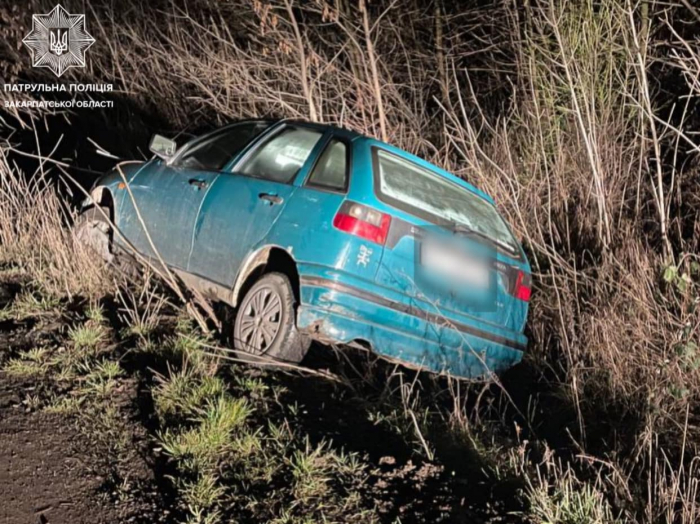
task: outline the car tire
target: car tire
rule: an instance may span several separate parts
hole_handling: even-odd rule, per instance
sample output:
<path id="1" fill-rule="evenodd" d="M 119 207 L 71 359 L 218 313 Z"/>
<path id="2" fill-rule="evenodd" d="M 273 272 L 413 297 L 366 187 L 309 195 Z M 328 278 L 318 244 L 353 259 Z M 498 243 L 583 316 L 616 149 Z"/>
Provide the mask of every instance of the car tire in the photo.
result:
<path id="1" fill-rule="evenodd" d="M 90 248 L 90 250 L 106 262 L 110 263 L 114 261 L 114 255 L 112 251 L 111 225 L 105 217 L 110 217 L 109 209 L 101 206 L 93 206 L 79 215 L 74 225 L 74 234 L 76 239 L 82 244 Z"/>
<path id="2" fill-rule="evenodd" d="M 133 258 L 124 251 L 116 248 L 113 242 L 113 236 L 112 225 L 107 217 L 110 217 L 110 208 L 96 205 L 82 212 L 76 219 L 73 230 L 76 240 L 87 247 L 102 260 L 129 275 L 135 275 L 137 271 L 137 266 Z"/>
<path id="3" fill-rule="evenodd" d="M 295 319 L 296 301 L 291 284 L 287 276 L 281 273 L 274 272 L 263 275 L 245 294 L 236 312 L 233 329 L 233 341 L 234 349 L 249 354 L 257 359 L 271 359 L 292 363 L 300 363 L 310 347 L 310 338 L 297 330 Z"/>

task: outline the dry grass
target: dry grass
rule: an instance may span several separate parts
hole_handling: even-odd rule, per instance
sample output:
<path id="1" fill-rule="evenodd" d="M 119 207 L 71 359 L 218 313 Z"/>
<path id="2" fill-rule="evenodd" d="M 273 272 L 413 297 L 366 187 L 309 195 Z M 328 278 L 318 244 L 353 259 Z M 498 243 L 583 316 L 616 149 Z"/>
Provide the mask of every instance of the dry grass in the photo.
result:
<path id="1" fill-rule="evenodd" d="M 0 259 L 0 264 L 15 266 L 31 276 L 37 286 L 54 296 L 74 295 L 91 296 L 100 295 L 111 286 L 109 271 L 83 246 L 73 239 L 71 230 L 67 226 L 75 220 L 75 212 L 68 207 L 64 199 L 59 196 L 57 184 L 51 182 L 44 176 L 43 165 L 32 177 L 10 168 L 7 157 L 7 150 L 0 148 Z"/>

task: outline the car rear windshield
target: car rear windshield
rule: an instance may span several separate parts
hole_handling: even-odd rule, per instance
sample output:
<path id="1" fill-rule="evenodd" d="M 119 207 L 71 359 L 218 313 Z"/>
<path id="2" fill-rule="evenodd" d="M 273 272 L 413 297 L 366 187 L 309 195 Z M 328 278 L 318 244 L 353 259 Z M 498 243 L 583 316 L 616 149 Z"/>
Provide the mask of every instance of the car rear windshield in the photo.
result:
<path id="1" fill-rule="evenodd" d="M 461 229 L 466 233 L 472 232 L 505 249 L 509 254 L 519 256 L 518 245 L 508 226 L 493 205 L 478 195 L 434 172 L 382 149 L 374 148 L 375 180 L 378 180 L 377 191 L 380 199 L 393 206 L 439 225 Z"/>

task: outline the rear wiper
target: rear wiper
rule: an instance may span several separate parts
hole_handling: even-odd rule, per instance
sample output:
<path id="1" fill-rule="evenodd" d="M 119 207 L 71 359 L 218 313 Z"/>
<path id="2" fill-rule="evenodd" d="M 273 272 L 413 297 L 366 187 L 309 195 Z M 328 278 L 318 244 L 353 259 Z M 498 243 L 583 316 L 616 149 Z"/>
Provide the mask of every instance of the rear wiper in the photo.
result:
<path id="1" fill-rule="evenodd" d="M 481 232 L 464 225 L 458 224 L 454 224 L 453 229 L 454 233 L 463 235 L 468 236 L 477 236 L 486 240 L 491 243 L 494 243 L 514 254 L 516 251 L 514 247 L 508 244 L 493 238 Z"/>

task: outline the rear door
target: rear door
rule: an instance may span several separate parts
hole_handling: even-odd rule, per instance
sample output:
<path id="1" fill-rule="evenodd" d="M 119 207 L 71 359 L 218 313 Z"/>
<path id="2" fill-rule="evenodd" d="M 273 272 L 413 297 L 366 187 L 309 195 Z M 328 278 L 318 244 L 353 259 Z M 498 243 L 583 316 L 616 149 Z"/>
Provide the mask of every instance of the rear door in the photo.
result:
<path id="1" fill-rule="evenodd" d="M 236 163 L 231 172 L 223 174 L 218 178 L 203 201 L 195 226 L 194 240 L 187 270 L 224 286 L 232 286 L 240 266 L 246 255 L 257 247 L 263 240 L 290 201 L 296 189 L 294 182 L 298 177 L 305 177 L 320 148 L 324 131 L 318 129 L 295 124 L 284 124 Z"/>
<path id="2" fill-rule="evenodd" d="M 357 251 L 351 244 L 361 242 L 360 238 L 340 236 L 334 225 L 334 219 L 341 208 L 348 192 L 353 153 L 351 140 L 334 135 L 329 138 L 307 176 L 299 180 L 299 185 L 285 210 L 283 219 L 279 221 L 267 239 L 271 243 L 283 246 L 292 252 L 298 264 L 311 264 L 318 268 L 352 271 L 365 278 L 372 279 L 380 254 L 374 257 L 374 267 L 368 264 L 356 265 L 353 256 Z M 379 246 L 372 246 L 375 251 L 379 251 Z"/>

